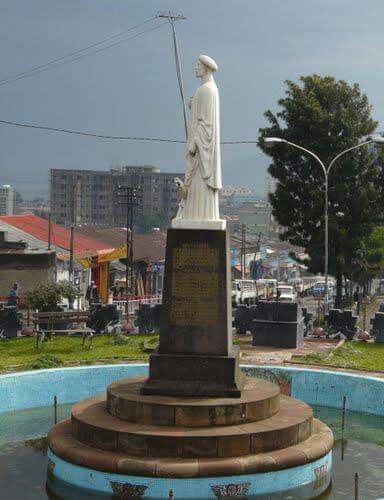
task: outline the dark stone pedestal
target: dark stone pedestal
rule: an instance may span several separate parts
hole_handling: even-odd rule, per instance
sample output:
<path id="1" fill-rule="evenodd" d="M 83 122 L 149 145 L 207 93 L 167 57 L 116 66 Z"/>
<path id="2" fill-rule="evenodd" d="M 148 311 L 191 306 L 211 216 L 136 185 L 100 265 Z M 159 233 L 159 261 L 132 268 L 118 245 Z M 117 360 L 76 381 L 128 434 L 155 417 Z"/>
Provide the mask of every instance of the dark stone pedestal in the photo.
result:
<path id="1" fill-rule="evenodd" d="M 375 338 L 375 342 L 382 343 L 384 343 L 384 313 L 382 312 L 376 312 L 375 316 L 371 319 L 372 329 L 371 333 L 374 338 Z"/>
<path id="2" fill-rule="evenodd" d="M 149 379 L 142 388 L 142 394 L 151 395 L 161 394 L 190 396 L 223 397 L 240 397 L 243 384 L 243 376 L 238 363 L 238 352 L 228 356 L 212 356 L 161 354 L 157 352 L 150 357 L 150 374 Z"/>
<path id="3" fill-rule="evenodd" d="M 251 331 L 253 338 L 252 345 L 256 346 L 261 345 L 288 348 L 297 348 L 303 340 L 304 330 L 304 320 L 301 309 L 297 303 L 269 302 L 260 302 L 255 309 L 254 318 L 251 323 Z"/>
<path id="4" fill-rule="evenodd" d="M 150 377 L 142 388 L 142 394 L 239 397 L 244 383 L 244 378 L 238 367 L 238 358 L 232 352 L 230 281 L 229 247 L 227 232 L 222 230 L 168 229 L 167 240 L 163 299 L 160 322 L 160 341 L 158 351 L 150 356 Z"/>

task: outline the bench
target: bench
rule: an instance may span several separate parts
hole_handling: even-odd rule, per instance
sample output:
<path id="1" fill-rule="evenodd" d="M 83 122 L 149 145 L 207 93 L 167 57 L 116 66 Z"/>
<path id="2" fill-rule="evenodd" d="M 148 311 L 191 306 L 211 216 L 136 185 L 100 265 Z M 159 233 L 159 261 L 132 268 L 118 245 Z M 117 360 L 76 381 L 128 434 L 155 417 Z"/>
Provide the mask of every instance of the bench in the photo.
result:
<path id="1" fill-rule="evenodd" d="M 47 312 L 37 312 L 33 314 L 33 322 L 35 326 L 37 334 L 36 337 L 36 345 L 37 347 L 41 346 L 46 337 L 50 339 L 52 335 L 59 334 L 67 335 L 78 334 L 82 334 L 83 340 L 83 346 L 85 346 L 87 340 L 90 348 L 92 341 L 92 337 L 95 332 L 92 328 L 88 328 L 86 325 L 90 318 L 90 313 L 87 311 L 71 311 Z M 71 324 L 71 328 L 63 329 L 61 327 L 63 323 Z M 79 327 L 73 327 L 74 324 L 78 324 Z"/>

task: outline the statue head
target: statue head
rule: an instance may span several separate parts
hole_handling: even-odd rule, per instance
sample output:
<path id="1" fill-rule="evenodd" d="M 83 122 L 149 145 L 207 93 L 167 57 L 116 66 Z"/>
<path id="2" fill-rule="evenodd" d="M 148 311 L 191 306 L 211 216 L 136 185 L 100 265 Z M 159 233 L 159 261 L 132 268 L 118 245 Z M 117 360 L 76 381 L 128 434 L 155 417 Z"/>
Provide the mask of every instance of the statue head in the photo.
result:
<path id="1" fill-rule="evenodd" d="M 196 77 L 201 78 L 205 76 L 207 74 L 213 73 L 213 72 L 217 71 L 218 67 L 216 63 L 213 59 L 206 55 L 200 55 L 196 63 L 195 70 Z"/>

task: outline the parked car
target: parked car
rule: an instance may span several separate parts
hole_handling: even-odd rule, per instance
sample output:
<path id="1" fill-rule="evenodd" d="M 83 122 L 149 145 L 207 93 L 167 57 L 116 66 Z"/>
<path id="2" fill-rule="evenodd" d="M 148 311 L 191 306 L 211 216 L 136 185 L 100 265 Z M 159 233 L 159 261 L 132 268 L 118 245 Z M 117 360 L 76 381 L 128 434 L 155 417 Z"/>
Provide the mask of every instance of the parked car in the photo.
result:
<path id="1" fill-rule="evenodd" d="M 318 281 L 312 288 L 312 293 L 314 297 L 324 297 L 325 295 L 326 286 L 325 281 Z M 332 283 L 332 282 L 328 282 L 328 294 L 333 297 L 334 287 Z"/>
<path id="2" fill-rule="evenodd" d="M 278 299 L 280 302 L 284 302 L 293 303 L 297 301 L 297 294 L 293 286 L 284 284 L 282 285 L 279 284 L 277 290 Z"/>
<path id="3" fill-rule="evenodd" d="M 258 294 L 257 293 L 257 288 L 255 280 L 234 280 L 232 283 L 232 306 L 235 307 L 242 304 L 248 305 L 256 303 Z"/>

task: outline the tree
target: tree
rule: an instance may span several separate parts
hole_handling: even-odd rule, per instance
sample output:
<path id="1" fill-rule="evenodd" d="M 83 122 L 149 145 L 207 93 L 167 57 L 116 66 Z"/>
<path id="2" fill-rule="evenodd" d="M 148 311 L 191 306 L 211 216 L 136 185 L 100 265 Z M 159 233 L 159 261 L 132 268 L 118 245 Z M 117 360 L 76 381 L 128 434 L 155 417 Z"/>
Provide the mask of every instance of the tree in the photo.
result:
<path id="1" fill-rule="evenodd" d="M 367 292 L 370 287 L 370 282 L 375 278 L 381 277 L 384 270 L 384 226 L 376 227 L 365 242 L 359 254 L 354 263 L 354 267 L 350 277 L 355 282 L 362 286 L 365 293 Z"/>
<path id="2" fill-rule="evenodd" d="M 373 133 L 377 125 L 371 115 L 371 108 L 366 95 L 362 94 L 358 84 L 352 85 L 329 76 L 310 75 L 301 78 L 299 83 L 286 81 L 287 89 L 283 98 L 278 101 L 279 112 L 266 111 L 265 116 L 269 123 L 268 127 L 260 129 L 259 147 L 273 159 L 268 171 L 277 181 L 276 190 L 270 197 L 274 216 L 283 228 L 281 238 L 305 249 L 309 257 L 306 263 L 312 272 L 324 272 L 324 175 L 320 166 L 313 158 L 297 149 L 279 142 L 269 149 L 262 139 L 268 136 L 276 136 L 298 144 L 316 153 L 326 165 L 340 152 L 359 143 L 363 139 Z M 374 160 L 377 155 L 364 147 L 339 158 L 332 168 L 329 180 L 329 271 L 337 277 L 337 302 L 341 303 L 342 277 L 351 273 L 354 261 L 361 251 L 362 246 L 378 223 L 384 219 L 383 170 L 380 163 Z"/>

